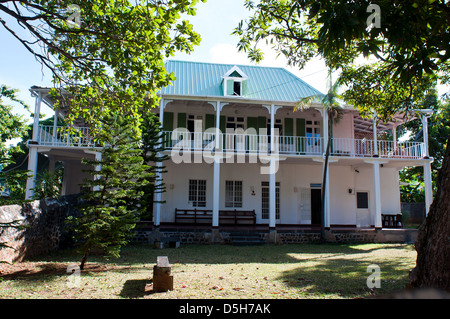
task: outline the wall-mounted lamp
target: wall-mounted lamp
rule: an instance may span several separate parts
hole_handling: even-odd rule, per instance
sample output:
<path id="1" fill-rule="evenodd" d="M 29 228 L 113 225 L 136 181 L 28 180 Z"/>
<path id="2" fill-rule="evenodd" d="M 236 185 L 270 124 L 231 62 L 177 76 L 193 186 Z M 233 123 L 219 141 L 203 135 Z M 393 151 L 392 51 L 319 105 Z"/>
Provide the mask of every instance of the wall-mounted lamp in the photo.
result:
<path id="1" fill-rule="evenodd" d="M 251 195 L 254 196 L 256 195 L 254 190 L 254 186 L 252 186 L 250 187 Z"/>
<path id="2" fill-rule="evenodd" d="M 353 193 L 353 189 L 351 188 L 349 188 L 348 191 L 349 194 L 352 194 Z"/>
<path id="3" fill-rule="evenodd" d="M 359 173 L 359 170 L 355 169 L 355 172 L 358 173 Z"/>

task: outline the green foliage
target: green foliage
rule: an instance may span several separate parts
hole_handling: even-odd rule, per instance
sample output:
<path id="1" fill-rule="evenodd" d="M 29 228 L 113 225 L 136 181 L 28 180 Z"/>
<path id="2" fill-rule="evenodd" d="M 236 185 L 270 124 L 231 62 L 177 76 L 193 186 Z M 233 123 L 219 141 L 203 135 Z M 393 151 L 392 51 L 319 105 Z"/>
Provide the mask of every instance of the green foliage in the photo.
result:
<path id="1" fill-rule="evenodd" d="M 147 177 L 148 182 L 143 185 L 141 189 L 142 195 L 139 200 L 142 210 L 142 214 L 141 218 L 145 220 L 152 220 L 154 203 L 155 203 L 154 194 L 165 192 L 165 185 L 162 179 L 161 174 L 165 172 L 165 168 L 162 164 L 162 162 L 168 159 L 168 155 L 164 155 L 160 152 L 164 150 L 160 124 L 159 119 L 156 114 L 148 112 L 144 114 L 142 125 L 142 144 L 141 146 L 144 163 L 149 164 L 147 173 L 151 173 Z"/>
<path id="2" fill-rule="evenodd" d="M 0 172 L 1 191 L 8 195 L 4 197 L 0 197 L 0 206 L 4 205 L 21 204 L 24 202 L 25 195 L 26 189 L 26 181 L 28 177 L 28 171 L 24 170 L 12 170 L 4 172 Z"/>
<path id="3" fill-rule="evenodd" d="M 438 99 L 437 91 L 431 90 L 429 94 L 423 99 L 422 104 L 417 107 L 420 109 L 432 109 L 434 112 L 428 120 L 429 155 L 435 160 L 431 163 L 432 171 L 433 190 L 435 194 L 437 190 L 438 172 L 442 165 L 446 150 L 447 140 L 450 135 L 450 101 L 444 102 Z M 401 195 L 402 201 L 409 202 L 424 202 L 423 173 L 423 169 L 420 165 L 419 167 L 408 167 L 400 171 L 400 181 L 410 185 L 405 186 L 401 186 Z M 410 134 L 408 141 L 415 141 L 422 140 L 423 136 L 422 127 L 422 123 L 420 119 L 416 119 L 403 125 L 399 131 L 400 134 Z"/>
<path id="4" fill-rule="evenodd" d="M 35 0 L 24 2 L 8 0 L 0 2 L 0 14 L 12 16 L 11 22 L 1 19 L 3 26 L 35 56 L 37 60 L 52 72 L 54 84 L 53 94 L 57 107 L 66 107 L 70 110 L 65 119 L 69 124 L 80 118 L 94 131 L 100 129 L 99 115 L 109 111 L 120 111 L 134 119 L 134 126 L 139 127 L 140 112 L 156 105 L 158 100 L 157 92 L 174 80 L 174 76 L 164 69 L 164 59 L 173 56 L 177 51 L 190 53 L 195 45 L 199 44 L 201 39 L 187 20 L 181 20 L 182 15 L 192 16 L 196 14 L 195 7 L 199 0 L 168 1 L 152 0 L 131 1 L 127 0 L 112 1 L 106 0 L 57 0 L 45 1 Z M 79 17 L 79 25 L 67 22 L 74 17 Z M 37 45 L 30 45 L 30 38 L 35 40 Z M 23 30 L 29 33 L 21 36 Z M 36 49 L 40 46 L 46 50 Z"/>
<path id="5" fill-rule="evenodd" d="M 34 196 L 33 196 L 36 200 L 48 198 L 55 198 L 60 196 L 62 185 L 63 171 L 62 169 L 58 169 L 53 172 L 49 172 L 48 170 L 44 171 L 41 175 L 37 176 L 36 181 L 36 185 L 33 190 Z"/>
<path id="6" fill-rule="evenodd" d="M 25 193 L 25 185 L 27 177 L 27 171 L 21 170 L 17 170 L 7 167 L 15 163 L 15 159 L 23 153 L 23 149 L 19 146 L 6 145 L 10 140 L 18 138 L 27 138 L 27 127 L 25 119 L 21 115 L 13 114 L 13 106 L 9 103 L 15 103 L 23 107 L 28 110 L 28 106 L 24 102 L 17 98 L 17 90 L 11 89 L 4 85 L 0 85 L 0 194 L 9 195 L 4 197 L 0 195 L 0 205 L 14 204 L 23 201 Z M 8 105 L 3 99 L 9 100 Z"/>
<path id="7" fill-rule="evenodd" d="M 371 55 L 384 62 L 390 68 L 392 77 L 408 84 L 413 78 L 420 79 L 426 74 L 434 76 L 448 76 L 448 66 L 450 39 L 448 16 L 450 9 L 446 0 L 419 0 L 415 1 L 405 0 L 394 1 L 388 0 L 335 1 L 297 0 L 261 0 L 256 3 L 252 0 L 245 0 L 245 6 L 253 13 L 249 19 L 239 24 L 233 33 L 240 36 L 239 49 L 248 52 L 250 58 L 256 61 L 263 59 L 262 51 L 257 47 L 259 41 L 265 40 L 271 43 L 276 51 L 286 56 L 291 64 L 301 67 L 314 56 L 319 55 L 323 57 L 330 68 L 335 69 L 352 64 L 359 55 L 367 56 Z M 369 27 L 372 11 L 368 7 L 373 4 L 378 6 L 381 17 L 379 26 Z"/>
<path id="8" fill-rule="evenodd" d="M 139 135 L 134 134 L 131 125 L 132 119 L 116 114 L 112 114 L 101 118 L 102 128 L 100 139 L 105 142 L 101 160 L 82 160 L 93 168 L 87 172 L 94 178 L 85 181 L 83 187 L 90 190 L 86 191 L 83 196 L 87 204 L 81 208 L 81 217 L 69 217 L 67 221 L 70 227 L 74 232 L 77 239 L 83 241 L 81 249 L 84 254 L 80 265 L 82 269 L 91 249 L 95 248 L 100 249 L 108 256 L 119 257 L 120 248 L 128 242 L 132 235 L 131 231 L 134 227 L 142 212 L 138 204 L 142 193 L 141 189 L 148 183 L 151 173 L 147 173 L 148 167 L 143 161 Z"/>
<path id="9" fill-rule="evenodd" d="M 373 63 L 368 65 L 356 66 L 347 66 L 343 68 L 338 81 L 341 85 L 346 87 L 345 91 L 342 95 L 345 101 L 357 107 L 361 115 L 365 117 L 371 117 L 373 112 L 376 111 L 378 119 L 385 121 L 389 120 L 393 114 L 407 110 L 417 109 L 417 105 L 423 103 L 427 93 L 434 89 L 434 82 L 431 77 L 425 76 L 420 79 L 414 78 L 408 83 L 401 82 L 392 77 L 393 70 L 385 63 Z"/>
<path id="10" fill-rule="evenodd" d="M 11 102 L 16 103 L 27 109 L 29 108 L 24 102 L 17 98 L 17 90 L 12 89 L 2 84 L 0 86 L 0 161 L 0 165 L 4 167 L 10 164 L 10 159 L 13 154 L 21 151 L 16 147 L 11 147 L 7 145 L 8 141 L 16 138 L 20 138 L 25 135 L 27 127 L 25 119 L 21 115 L 13 114 L 13 106 L 10 104 L 6 104 L 4 100 L 5 98 Z"/>

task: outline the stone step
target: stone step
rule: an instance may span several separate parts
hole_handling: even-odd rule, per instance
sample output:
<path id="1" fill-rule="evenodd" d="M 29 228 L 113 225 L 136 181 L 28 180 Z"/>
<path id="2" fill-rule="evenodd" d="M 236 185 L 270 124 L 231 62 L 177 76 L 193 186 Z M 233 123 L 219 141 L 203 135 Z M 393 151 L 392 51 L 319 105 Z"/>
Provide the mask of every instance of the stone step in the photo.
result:
<path id="1" fill-rule="evenodd" d="M 232 245 L 239 246 L 262 245 L 266 243 L 264 239 L 262 239 L 259 233 L 232 233 L 230 234 L 231 238 L 231 241 Z"/>

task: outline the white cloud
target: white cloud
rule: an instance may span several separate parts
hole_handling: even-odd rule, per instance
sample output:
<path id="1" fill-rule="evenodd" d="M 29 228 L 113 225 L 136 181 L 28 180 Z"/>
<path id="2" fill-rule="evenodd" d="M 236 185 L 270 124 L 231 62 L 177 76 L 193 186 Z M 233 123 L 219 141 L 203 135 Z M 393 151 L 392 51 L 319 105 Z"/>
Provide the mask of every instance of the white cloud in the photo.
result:
<path id="1" fill-rule="evenodd" d="M 247 57 L 245 53 L 239 52 L 237 48 L 231 44 L 225 43 L 220 43 L 213 46 L 209 51 L 211 56 L 210 58 L 210 62 L 213 63 L 236 64 L 251 64 Z"/>

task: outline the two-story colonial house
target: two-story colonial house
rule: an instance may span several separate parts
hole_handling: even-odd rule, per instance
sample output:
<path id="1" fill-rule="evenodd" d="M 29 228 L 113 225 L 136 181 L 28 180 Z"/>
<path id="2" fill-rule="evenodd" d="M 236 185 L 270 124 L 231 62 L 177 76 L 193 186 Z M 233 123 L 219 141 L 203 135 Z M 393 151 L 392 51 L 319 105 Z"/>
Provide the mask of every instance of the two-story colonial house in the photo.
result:
<path id="1" fill-rule="evenodd" d="M 430 159 L 428 153 L 426 126 L 426 114 L 423 114 L 424 142 L 398 142 L 395 129 L 411 118 L 399 114 L 386 124 L 377 121 L 376 115 L 371 119 L 363 119 L 356 109 L 348 105 L 342 105 L 340 120 L 333 123 L 328 166 L 324 160 L 325 147 L 328 142 L 328 112 L 318 100 L 306 109 L 296 109 L 297 102 L 305 97 L 322 94 L 314 88 L 283 68 L 176 61 L 168 61 L 165 66 L 169 72 L 174 72 L 176 80 L 160 92 L 160 106 L 154 110 L 159 115 L 163 131 L 162 140 L 169 158 L 164 164 L 167 171 L 162 177 L 166 185 L 166 193 L 157 194 L 153 213 L 155 226 L 177 223 L 210 225 L 215 230 L 223 225 L 248 224 L 274 229 L 285 226 L 304 226 L 321 224 L 322 196 L 325 202 L 323 220 L 325 227 L 344 226 L 382 228 L 382 215 L 401 214 L 400 205 L 399 170 L 408 166 L 424 166 L 427 211 L 432 199 Z M 36 105 L 33 138 L 30 143 L 29 169 L 36 174 L 36 153 L 46 154 L 51 162 L 64 161 L 64 179 L 63 194 L 78 193 L 83 178 L 81 158 L 99 156 L 101 149 L 94 149 L 88 128 L 81 123 L 76 123 L 81 134 L 75 137 L 64 133 L 64 128 L 39 126 L 38 120 L 41 101 L 53 107 L 46 88 L 32 87 L 31 91 L 36 97 Z M 27 197 L 31 197 L 34 180 L 33 176 L 28 180 Z M 393 140 L 386 140 L 381 138 L 386 131 L 392 132 Z M 55 117 L 64 117 L 66 109 L 55 110 Z M 322 186 L 324 173 L 328 179 L 322 195 Z"/>

